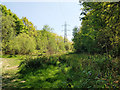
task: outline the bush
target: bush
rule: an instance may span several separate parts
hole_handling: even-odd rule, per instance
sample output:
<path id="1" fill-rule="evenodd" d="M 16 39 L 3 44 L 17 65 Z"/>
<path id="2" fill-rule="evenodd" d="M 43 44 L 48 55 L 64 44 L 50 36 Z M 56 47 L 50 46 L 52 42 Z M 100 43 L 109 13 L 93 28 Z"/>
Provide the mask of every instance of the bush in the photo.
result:
<path id="1" fill-rule="evenodd" d="M 28 54 L 32 53 L 35 49 L 36 46 L 34 38 L 33 38 L 28 35 L 24 33 L 22 34 L 20 34 L 15 38 L 9 42 L 9 48 L 12 54 L 14 53 L 15 54 Z"/>

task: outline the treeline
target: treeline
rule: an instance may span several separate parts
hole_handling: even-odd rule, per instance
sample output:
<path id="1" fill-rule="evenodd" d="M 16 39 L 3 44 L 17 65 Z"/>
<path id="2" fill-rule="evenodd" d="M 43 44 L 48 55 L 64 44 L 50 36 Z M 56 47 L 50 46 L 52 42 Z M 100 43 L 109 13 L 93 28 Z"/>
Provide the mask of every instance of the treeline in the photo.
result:
<path id="1" fill-rule="evenodd" d="M 1 4 L 0 6 L 1 10 L 1 15 L 2 15 L 0 19 L 1 19 L 2 23 L 1 22 L 2 27 L 0 31 L 2 31 L 2 36 L 1 34 L 2 42 L 2 50 L 3 54 L 14 54 L 12 55 L 19 54 L 30 54 L 37 53 L 35 54 L 41 53 L 54 54 L 54 53 L 66 51 L 71 49 L 71 42 L 67 41 L 65 44 L 64 41 L 63 37 L 59 36 L 54 33 L 52 33 L 52 27 L 51 29 L 48 25 L 44 25 L 42 30 L 36 30 L 36 29 L 32 22 L 29 21 L 26 17 L 22 17 L 22 19 L 19 18 L 16 14 L 12 13 L 10 9 L 7 10 L 6 6 L 5 6 Z"/>
<path id="2" fill-rule="evenodd" d="M 84 5 L 83 6 L 83 7 L 81 15 L 82 25 L 79 29 L 77 28 L 78 27 L 74 28 L 73 36 L 74 34 L 73 42 L 74 40 L 74 47 L 77 52 L 81 52 L 96 53 L 102 53 L 100 54 L 107 53 L 116 56 L 118 56 L 120 53 L 120 2 L 84 2 L 80 4 Z"/>

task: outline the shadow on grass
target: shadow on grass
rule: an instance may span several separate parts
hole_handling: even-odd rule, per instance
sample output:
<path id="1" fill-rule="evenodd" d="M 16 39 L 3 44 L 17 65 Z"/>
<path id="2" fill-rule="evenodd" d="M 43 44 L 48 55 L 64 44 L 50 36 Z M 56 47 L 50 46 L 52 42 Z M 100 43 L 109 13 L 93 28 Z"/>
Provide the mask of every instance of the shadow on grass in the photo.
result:
<path id="1" fill-rule="evenodd" d="M 113 68 L 118 66 L 117 62 L 113 63 L 111 63 L 113 58 L 109 58 L 105 56 L 96 55 L 78 54 L 70 53 L 72 54 L 67 54 L 59 56 L 55 56 L 35 58 L 33 59 L 30 58 L 23 61 L 19 69 L 21 70 L 15 75 L 11 75 L 11 77 L 9 77 L 9 74 L 4 75 L 3 82 L 3 88 L 11 88 L 9 87 L 16 88 L 97 88 L 104 88 L 108 87 L 110 88 L 114 86 L 114 87 L 118 87 L 118 81 L 120 81 L 115 79 L 119 79 L 119 74 L 118 77 L 114 77 L 117 75 L 117 72 L 112 71 Z M 113 82 L 117 82 L 116 84 Z M 112 75 L 115 74 L 114 76 Z"/>
<path id="2" fill-rule="evenodd" d="M 16 74 L 12 75 L 12 74 L 5 73 L 7 74 L 3 74 L 2 77 L 2 90 L 8 90 L 10 88 L 20 88 L 24 85 L 23 84 L 19 78 L 17 77 L 20 77 Z"/>

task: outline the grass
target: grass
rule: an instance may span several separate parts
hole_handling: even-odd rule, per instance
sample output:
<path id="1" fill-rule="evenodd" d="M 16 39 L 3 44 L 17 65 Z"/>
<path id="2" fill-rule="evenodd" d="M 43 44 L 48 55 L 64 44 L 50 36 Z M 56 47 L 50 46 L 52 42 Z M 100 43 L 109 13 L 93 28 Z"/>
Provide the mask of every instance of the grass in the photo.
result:
<path id="1" fill-rule="evenodd" d="M 28 55 L 0 55 L 0 58 L 9 58 L 18 59 L 22 60 L 26 58 Z"/>
<path id="2" fill-rule="evenodd" d="M 56 55 L 50 56 L 46 56 L 35 58 L 34 57 L 30 58 L 26 58 L 25 60 L 21 60 L 13 58 L 12 59 L 6 58 L 2 60 L 3 62 L 3 88 L 7 88 L 11 87 L 16 88 L 120 88 L 120 72 L 119 72 L 120 58 L 113 58 L 109 56 L 105 55 L 98 55 L 80 54 L 71 53 L 71 54 Z M 22 65 L 18 68 L 16 68 L 20 65 Z"/>
<path id="3" fill-rule="evenodd" d="M 4 74 L 9 73 L 7 74 L 11 73 L 9 74 L 14 74 L 18 71 L 17 68 L 21 61 L 17 59 L 3 58 L 2 61 L 2 67 L 3 65 L 2 70 L 2 74 Z"/>
<path id="4" fill-rule="evenodd" d="M 18 67 L 21 61 L 22 60 L 20 60 L 16 58 L 2 58 L 2 86 L 4 90 L 5 86 L 7 88 L 13 87 L 11 88 L 18 87 L 19 86 L 20 88 L 20 82 L 21 80 L 17 77 L 20 76 L 16 73 L 19 71 Z"/>

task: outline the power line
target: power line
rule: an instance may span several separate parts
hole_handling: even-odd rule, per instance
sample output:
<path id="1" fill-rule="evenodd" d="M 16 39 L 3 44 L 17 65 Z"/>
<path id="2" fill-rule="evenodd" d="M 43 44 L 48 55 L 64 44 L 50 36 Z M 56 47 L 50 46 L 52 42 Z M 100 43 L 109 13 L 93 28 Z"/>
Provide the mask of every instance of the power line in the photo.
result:
<path id="1" fill-rule="evenodd" d="M 64 26 L 64 43 L 68 41 L 66 41 L 67 37 L 67 31 L 70 31 L 68 30 L 67 30 L 67 26 L 71 26 L 69 25 L 65 22 L 65 24 L 61 26 Z"/>

